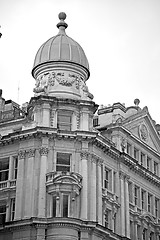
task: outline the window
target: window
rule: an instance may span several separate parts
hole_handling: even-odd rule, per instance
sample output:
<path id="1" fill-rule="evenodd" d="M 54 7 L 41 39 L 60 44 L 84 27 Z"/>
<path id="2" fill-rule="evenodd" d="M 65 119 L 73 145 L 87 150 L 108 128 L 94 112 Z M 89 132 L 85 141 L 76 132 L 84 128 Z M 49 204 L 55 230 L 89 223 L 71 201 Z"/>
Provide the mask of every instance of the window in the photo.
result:
<path id="1" fill-rule="evenodd" d="M 13 221 L 14 220 L 15 212 L 15 198 L 13 198 L 11 199 L 11 203 L 10 216 L 10 220 Z"/>
<path id="2" fill-rule="evenodd" d="M 1 159 L 0 162 L 0 181 L 7 181 L 8 180 L 9 172 L 9 158 L 3 158 L 5 159 Z"/>
<path id="3" fill-rule="evenodd" d="M 17 179 L 18 163 L 18 156 L 14 156 L 13 159 L 13 179 Z"/>
<path id="4" fill-rule="evenodd" d="M 144 211 L 145 208 L 145 198 L 146 192 L 143 190 L 141 190 L 141 206 Z"/>
<path id="5" fill-rule="evenodd" d="M 134 189 L 134 197 L 135 205 L 139 205 L 139 189 L 136 185 Z"/>
<path id="6" fill-rule="evenodd" d="M 131 144 L 127 143 L 127 152 L 130 156 L 131 154 Z"/>
<path id="7" fill-rule="evenodd" d="M 62 111 L 58 111 L 57 120 L 57 128 L 61 130 L 66 130 L 71 131 L 72 119 L 72 113 L 70 111 L 60 110 Z"/>
<path id="8" fill-rule="evenodd" d="M 71 154 L 67 153 L 57 153 L 57 160 L 56 167 L 56 171 L 60 171 L 69 172 L 70 170 L 70 162 Z"/>
<path id="9" fill-rule="evenodd" d="M 154 162 L 154 174 L 158 175 L 158 163 L 156 162 Z"/>
<path id="10" fill-rule="evenodd" d="M 148 212 L 151 212 L 151 205 L 152 195 L 148 194 Z"/>
<path id="11" fill-rule="evenodd" d="M 143 167 L 144 166 L 145 158 L 145 154 L 141 153 L 141 157 L 140 161 L 141 159 L 140 163 Z"/>
<path id="12" fill-rule="evenodd" d="M 4 224 L 5 223 L 6 215 L 6 205 L 0 205 L 0 224 Z"/>
<path id="13" fill-rule="evenodd" d="M 63 203 L 62 214 L 63 212 L 62 217 L 68 217 L 68 195 L 64 194 L 63 195 Z"/>
<path id="14" fill-rule="evenodd" d="M 52 216 L 55 217 L 56 217 L 56 196 L 53 196 L 53 212 Z"/>
<path id="15" fill-rule="evenodd" d="M 142 240 L 147 240 L 147 230 L 144 228 L 142 232 Z"/>
<path id="16" fill-rule="evenodd" d="M 147 156 L 147 169 L 150 170 L 151 168 L 151 158 Z"/>
<path id="17" fill-rule="evenodd" d="M 98 117 L 95 117 L 93 120 L 93 127 L 95 127 L 99 125 L 98 121 Z"/>
<path id="18" fill-rule="evenodd" d="M 129 198 L 129 202 L 133 203 L 132 202 L 132 183 L 130 182 L 128 182 L 128 186 Z"/>
<path id="19" fill-rule="evenodd" d="M 104 221 L 105 223 L 105 227 L 108 228 L 109 228 L 109 210 L 107 209 L 106 208 Z"/>
<path id="20" fill-rule="evenodd" d="M 139 157 L 139 152 L 135 147 L 134 149 L 134 159 L 138 160 L 139 159 L 138 155 Z"/>
<path id="21" fill-rule="evenodd" d="M 110 183 L 111 171 L 109 169 L 105 168 L 104 177 L 104 188 L 109 189 L 110 189 Z"/>
<path id="22" fill-rule="evenodd" d="M 159 211 L 158 213 L 159 205 L 159 199 L 155 198 L 155 216 L 158 217 L 159 217 Z"/>
<path id="23" fill-rule="evenodd" d="M 149 238 L 149 240 L 154 240 L 154 232 L 151 232 Z"/>

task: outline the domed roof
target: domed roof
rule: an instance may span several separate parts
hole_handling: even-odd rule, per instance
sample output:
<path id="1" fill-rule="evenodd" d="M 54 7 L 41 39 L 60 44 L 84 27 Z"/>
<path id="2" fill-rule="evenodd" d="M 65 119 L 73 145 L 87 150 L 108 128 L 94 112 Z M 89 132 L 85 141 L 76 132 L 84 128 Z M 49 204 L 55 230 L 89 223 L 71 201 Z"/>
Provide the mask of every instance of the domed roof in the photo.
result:
<path id="1" fill-rule="evenodd" d="M 44 64 L 48 62 L 69 62 L 80 65 L 85 68 L 88 72 L 89 74 L 89 64 L 86 56 L 83 49 L 82 48 L 78 43 L 68 36 L 66 35 L 65 30 L 68 26 L 64 21 L 66 17 L 66 13 L 60 13 L 59 16 L 60 22 L 56 25 L 59 29 L 59 33 L 55 36 L 51 38 L 44 43 L 42 45 L 39 49 L 36 55 L 33 67 L 32 73 L 34 76 L 33 72 L 36 67 L 40 65 Z"/>

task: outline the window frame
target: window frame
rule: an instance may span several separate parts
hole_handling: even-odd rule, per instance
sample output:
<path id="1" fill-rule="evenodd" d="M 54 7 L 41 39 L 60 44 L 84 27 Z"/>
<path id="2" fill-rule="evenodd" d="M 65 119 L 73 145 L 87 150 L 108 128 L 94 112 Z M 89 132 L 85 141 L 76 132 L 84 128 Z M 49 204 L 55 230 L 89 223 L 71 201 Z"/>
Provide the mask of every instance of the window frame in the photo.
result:
<path id="1" fill-rule="evenodd" d="M 0 161 L 0 182 L 8 181 L 9 179 L 9 157 L 4 157 L 6 158 L 1 158 Z M 2 161 L 7 162 L 7 164 L 8 168 L 2 169 L 1 168 L 2 162 L 4 162 Z"/>
<path id="2" fill-rule="evenodd" d="M 62 172 L 71 172 L 71 162 L 72 154 L 70 153 L 62 152 L 58 151 L 56 154 L 56 171 L 59 172 L 59 171 Z M 62 161 L 65 159 L 61 157 L 60 159 L 60 156 L 58 160 L 58 155 L 60 155 L 61 154 L 62 156 L 65 155 L 69 158 L 68 161 L 69 159 L 69 164 L 57 163 L 59 161 L 57 160 Z M 62 168 L 63 168 L 63 167 L 67 169 L 68 167 L 68 170 L 63 169 L 61 170 L 58 169 Z"/>
<path id="3" fill-rule="evenodd" d="M 73 126 L 72 121 L 73 112 L 69 110 L 61 109 L 57 111 L 57 127 L 59 130 L 63 130 L 70 131 L 72 130 L 72 124 Z M 67 118 L 68 116 L 69 120 L 70 121 L 63 121 L 63 118 Z"/>

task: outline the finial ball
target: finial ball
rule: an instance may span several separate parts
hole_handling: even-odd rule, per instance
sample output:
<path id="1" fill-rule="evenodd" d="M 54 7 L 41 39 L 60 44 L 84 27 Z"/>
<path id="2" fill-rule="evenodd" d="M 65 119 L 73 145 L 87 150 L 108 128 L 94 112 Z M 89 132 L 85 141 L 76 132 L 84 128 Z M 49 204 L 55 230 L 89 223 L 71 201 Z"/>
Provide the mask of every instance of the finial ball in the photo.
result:
<path id="1" fill-rule="evenodd" d="M 65 20 L 67 15 L 65 14 L 67 13 L 61 12 L 60 12 L 58 16 L 60 20 Z"/>

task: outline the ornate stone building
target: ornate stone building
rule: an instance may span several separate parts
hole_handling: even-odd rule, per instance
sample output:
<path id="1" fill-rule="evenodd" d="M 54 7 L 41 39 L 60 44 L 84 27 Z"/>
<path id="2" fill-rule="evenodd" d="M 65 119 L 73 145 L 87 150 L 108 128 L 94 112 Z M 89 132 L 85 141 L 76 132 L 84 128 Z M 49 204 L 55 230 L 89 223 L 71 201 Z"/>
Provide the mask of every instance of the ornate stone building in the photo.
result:
<path id="1" fill-rule="evenodd" d="M 85 240 L 90 239 L 95 240 L 110 239 L 118 240 L 123 239 L 160 240 L 160 142 L 159 133 L 160 127 L 152 120 L 147 108 L 140 109 L 138 99 L 135 100 L 135 105 L 127 108 L 120 103 L 116 103 L 111 106 L 98 108 L 93 100 L 93 96 L 89 91 L 86 83 L 90 74 L 88 61 L 82 48 L 79 44 L 65 34 L 67 25 L 64 21 L 66 17 L 65 13 L 59 13 L 60 21 L 57 25 L 59 33 L 45 42 L 39 49 L 35 58 L 32 75 L 36 82 L 34 90 L 34 94 L 29 103 L 23 104 L 22 108 L 11 100 L 5 100 L 0 92 L 0 239 L 5 240 L 43 240 L 62 239 Z"/>

